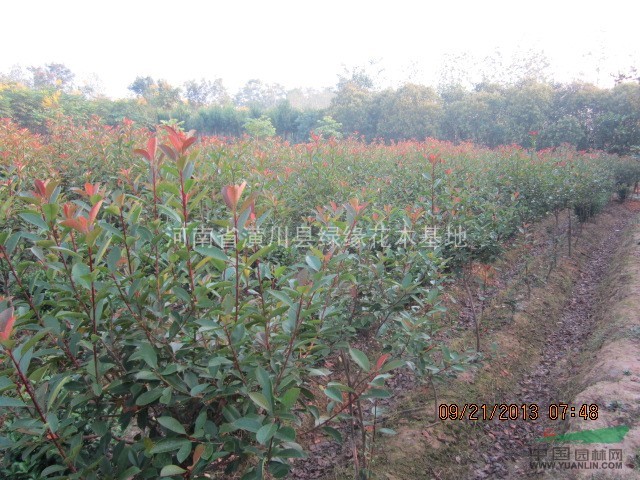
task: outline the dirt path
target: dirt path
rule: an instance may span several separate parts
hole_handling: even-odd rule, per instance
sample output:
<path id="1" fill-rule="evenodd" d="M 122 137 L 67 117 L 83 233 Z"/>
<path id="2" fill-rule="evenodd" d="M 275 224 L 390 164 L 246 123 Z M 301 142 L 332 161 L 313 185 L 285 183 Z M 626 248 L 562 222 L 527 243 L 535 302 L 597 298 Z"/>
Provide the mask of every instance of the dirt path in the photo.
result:
<path id="1" fill-rule="evenodd" d="M 536 421 L 490 421 L 483 424 L 484 432 L 496 442 L 490 451 L 480 451 L 478 456 L 484 460 L 485 465 L 475 469 L 472 474 L 472 479 L 507 478 L 536 478 L 541 474 L 531 470 L 529 464 L 530 454 L 529 447 L 535 444 L 535 439 L 542 437 L 546 429 L 556 432 L 563 427 L 560 423 L 548 419 L 549 404 L 571 403 L 571 399 L 563 397 L 563 387 L 570 378 L 577 373 L 578 367 L 575 360 L 594 328 L 598 289 L 601 281 L 606 275 L 621 238 L 620 234 L 627 226 L 633 214 L 617 208 L 613 228 L 585 253 L 578 247 L 575 254 L 587 256 L 579 272 L 571 296 L 556 324 L 557 328 L 545 332 L 541 330 L 539 334 L 545 336 L 545 345 L 539 362 L 529 368 L 530 372 L 520 380 L 509 403 L 522 404 L 536 404 L 539 408 L 540 418 Z"/>

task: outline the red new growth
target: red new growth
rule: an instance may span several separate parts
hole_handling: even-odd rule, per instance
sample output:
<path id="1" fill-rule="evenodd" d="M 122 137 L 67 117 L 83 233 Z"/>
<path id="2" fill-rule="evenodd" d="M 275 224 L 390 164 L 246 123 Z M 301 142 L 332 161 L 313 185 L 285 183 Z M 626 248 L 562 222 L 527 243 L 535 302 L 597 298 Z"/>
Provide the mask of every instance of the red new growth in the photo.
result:
<path id="1" fill-rule="evenodd" d="M 34 182 L 35 190 L 34 195 L 38 197 L 43 198 L 46 196 L 46 186 L 48 182 L 48 180 L 43 181 L 39 180 L 35 180 Z"/>
<path id="2" fill-rule="evenodd" d="M 148 161 L 151 163 L 155 158 L 157 150 L 157 137 L 152 137 L 147 141 L 147 150 L 141 149 L 134 149 L 134 153 L 141 155 Z"/>
<path id="3" fill-rule="evenodd" d="M 390 354 L 382 354 L 378 359 L 376 363 L 376 370 L 380 370 L 384 364 L 390 356 Z"/>
<path id="4" fill-rule="evenodd" d="M 14 311 L 13 307 L 12 307 L 0 313 L 0 341 L 5 341 L 10 338 L 15 320 Z"/>
<path id="5" fill-rule="evenodd" d="M 225 202 L 229 209 L 230 209 L 234 212 L 236 211 L 238 203 L 243 191 L 246 186 L 246 180 L 240 185 L 230 185 L 222 187 L 222 195 Z"/>
<path id="6" fill-rule="evenodd" d="M 182 132 L 176 130 L 169 126 L 164 127 L 168 133 L 170 142 L 173 146 L 180 154 L 184 154 L 189 147 L 196 141 L 196 137 L 188 135 L 186 135 Z"/>
<path id="7" fill-rule="evenodd" d="M 104 200 L 99 200 L 91 209 L 87 217 L 68 218 L 61 223 L 81 233 L 86 234 L 93 230 L 97 214 L 103 201 Z M 65 217 L 67 213 L 67 209 L 63 207 L 65 211 Z"/>

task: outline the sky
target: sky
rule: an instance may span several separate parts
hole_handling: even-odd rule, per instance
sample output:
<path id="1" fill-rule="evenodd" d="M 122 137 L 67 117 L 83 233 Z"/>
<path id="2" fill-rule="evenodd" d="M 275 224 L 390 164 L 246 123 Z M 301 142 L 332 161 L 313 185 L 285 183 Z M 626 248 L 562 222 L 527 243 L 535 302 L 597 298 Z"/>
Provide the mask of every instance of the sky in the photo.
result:
<path id="1" fill-rule="evenodd" d="M 99 77 L 104 93 L 112 97 L 129 97 L 128 87 L 138 75 L 164 79 L 176 87 L 190 79 L 221 79 L 232 93 L 253 78 L 287 87 L 334 87 L 340 72 L 374 62 L 380 86 L 397 86 L 407 81 L 435 85 L 452 58 L 466 55 L 480 60 L 499 50 L 505 59 L 528 51 L 543 52 L 550 62 L 552 79 L 564 82 L 580 79 L 607 86 L 613 82 L 610 75 L 635 65 L 640 68 L 640 43 L 637 38 L 637 12 L 629 0 L 589 1 L 539 0 L 530 2 L 486 0 L 411 1 L 343 0 L 304 1 L 280 0 L 186 0 L 170 2 L 165 0 L 25 0 L 3 2 L 0 11 L 3 45 L 0 51 L 0 72 L 7 72 L 15 65 L 28 66 L 62 62 L 75 73 L 77 83 Z"/>

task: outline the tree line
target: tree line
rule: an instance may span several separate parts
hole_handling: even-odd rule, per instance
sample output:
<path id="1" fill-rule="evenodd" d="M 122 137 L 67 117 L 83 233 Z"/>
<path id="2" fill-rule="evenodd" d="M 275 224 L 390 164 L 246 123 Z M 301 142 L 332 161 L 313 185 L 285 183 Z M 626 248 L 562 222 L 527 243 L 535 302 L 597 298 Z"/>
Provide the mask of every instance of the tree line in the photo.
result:
<path id="1" fill-rule="evenodd" d="M 469 87 L 452 82 L 438 88 L 412 83 L 395 88 L 379 89 L 365 72 L 354 70 L 350 75 L 341 76 L 335 88 L 320 90 L 304 89 L 286 90 L 281 86 L 252 79 L 232 96 L 221 80 L 190 80 L 180 87 L 149 77 L 137 77 L 129 86 L 133 98 L 112 100 L 101 95 L 90 85 L 74 85 L 74 74 L 62 64 L 49 64 L 42 67 L 30 67 L 28 76 L 14 72 L 0 74 L 0 117 L 10 117 L 31 130 L 44 134 L 48 119 L 63 114 L 82 120 L 98 114 L 107 124 L 115 124 L 126 118 L 151 126 L 164 121 L 176 120 L 186 129 L 194 129 L 203 134 L 225 136 L 276 134 L 292 142 L 306 142 L 312 132 L 326 136 L 362 136 L 368 141 L 381 140 L 387 142 L 430 137 L 456 142 L 471 142 L 492 147 L 508 144 L 517 144 L 527 147 L 549 148 L 568 143 L 580 150 L 598 149 L 621 154 L 640 154 L 640 82 L 638 78 L 620 77 L 613 88 L 601 88 L 589 83 L 557 83 L 534 77 L 524 77 L 515 82 L 483 81 Z"/>

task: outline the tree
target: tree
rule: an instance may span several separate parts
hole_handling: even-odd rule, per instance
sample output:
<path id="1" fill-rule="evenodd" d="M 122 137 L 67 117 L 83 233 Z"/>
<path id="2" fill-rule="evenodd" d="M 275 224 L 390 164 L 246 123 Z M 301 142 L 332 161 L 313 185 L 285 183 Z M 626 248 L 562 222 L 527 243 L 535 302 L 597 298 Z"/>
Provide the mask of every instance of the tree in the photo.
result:
<path id="1" fill-rule="evenodd" d="M 91 74 L 83 79 L 83 81 L 79 88 L 80 93 L 86 98 L 92 99 L 99 98 L 104 96 L 104 85 L 100 78 L 95 74 Z"/>
<path id="2" fill-rule="evenodd" d="M 73 82 L 75 75 L 72 71 L 63 64 L 55 63 L 51 63 L 44 66 L 32 66 L 28 67 L 29 72 L 31 72 L 32 76 L 31 85 L 36 89 L 44 89 L 53 88 L 57 90 L 70 91 L 73 87 Z"/>
<path id="3" fill-rule="evenodd" d="M 602 106 L 599 114 L 596 118 L 594 137 L 596 148 L 620 154 L 637 153 L 640 148 L 640 84 L 634 83 L 620 83 L 606 93 L 601 99 Z"/>
<path id="4" fill-rule="evenodd" d="M 270 116 L 276 129 L 277 134 L 286 139 L 291 139 L 296 130 L 297 120 L 299 113 L 298 111 L 294 110 L 288 100 L 282 100 L 277 105 L 277 106 L 270 111 Z"/>
<path id="5" fill-rule="evenodd" d="M 388 140 L 395 139 L 414 139 L 423 140 L 427 137 L 435 137 L 439 135 L 439 127 L 442 108 L 438 95 L 432 88 L 414 84 L 407 84 L 388 96 L 382 107 L 384 112 L 379 121 L 377 131 L 378 135 Z"/>
<path id="6" fill-rule="evenodd" d="M 214 104 L 221 105 L 229 102 L 230 98 L 221 78 L 219 78 L 213 81 L 202 79 L 200 81 L 190 80 L 184 83 L 185 91 L 185 96 L 190 105 L 197 107 Z"/>
<path id="7" fill-rule="evenodd" d="M 371 117 L 374 95 L 371 91 L 354 83 L 349 82 L 340 86 L 335 96 L 332 100 L 329 111 L 330 115 L 343 125 L 343 132 L 350 133 L 358 132 L 370 139 L 376 137 L 376 121 L 372 121 Z"/>
<path id="8" fill-rule="evenodd" d="M 137 76 L 133 83 L 129 85 L 128 89 L 133 92 L 137 96 L 146 98 L 149 94 L 151 87 L 155 85 L 155 82 L 152 77 L 148 76 L 145 77 Z"/>
<path id="9" fill-rule="evenodd" d="M 176 107 L 181 101 L 181 89 L 174 87 L 165 80 L 161 79 L 156 82 L 152 77 L 148 76 L 144 77 L 138 76 L 128 88 L 139 97 L 142 97 L 152 107 L 163 109 L 170 109 Z"/>
<path id="10" fill-rule="evenodd" d="M 283 86 L 276 84 L 266 84 L 258 79 L 250 79 L 245 85 L 235 96 L 235 105 L 242 106 L 252 107 L 260 109 L 266 109 L 275 107 L 279 101 L 286 99 L 286 93 Z"/>
<path id="11" fill-rule="evenodd" d="M 307 109 L 327 109 L 331 104 L 331 99 L 335 96 L 335 92 L 330 88 L 328 87 L 321 90 L 309 88 L 304 89 L 300 88 L 292 89 L 287 92 L 287 99 L 293 108 L 302 110 Z"/>
<path id="12" fill-rule="evenodd" d="M 180 88 L 174 87 L 165 80 L 159 80 L 155 88 L 152 87 L 152 95 L 150 103 L 159 108 L 166 109 L 170 109 L 175 107 L 181 103 L 181 92 Z"/>
<path id="13" fill-rule="evenodd" d="M 261 116 L 260 118 L 250 118 L 245 121 L 244 127 L 247 133 L 251 136 L 255 138 L 265 138 L 274 136 L 276 134 L 276 130 L 272 123 L 270 118 L 265 116 Z"/>
<path id="14" fill-rule="evenodd" d="M 339 90 L 349 83 L 362 89 L 369 90 L 379 89 L 378 83 L 381 76 L 385 69 L 379 65 L 379 60 L 374 59 L 370 59 L 366 65 L 355 66 L 350 69 L 343 65 L 343 70 L 342 74 L 338 74 L 338 78 L 337 89 Z"/>
<path id="15" fill-rule="evenodd" d="M 318 120 L 316 128 L 314 128 L 312 132 L 325 138 L 330 138 L 341 139 L 343 135 L 341 131 L 343 125 L 336 121 L 330 116 L 325 116 L 320 120 Z"/>

